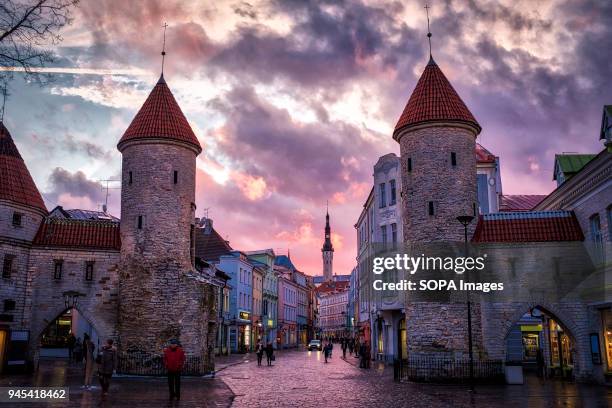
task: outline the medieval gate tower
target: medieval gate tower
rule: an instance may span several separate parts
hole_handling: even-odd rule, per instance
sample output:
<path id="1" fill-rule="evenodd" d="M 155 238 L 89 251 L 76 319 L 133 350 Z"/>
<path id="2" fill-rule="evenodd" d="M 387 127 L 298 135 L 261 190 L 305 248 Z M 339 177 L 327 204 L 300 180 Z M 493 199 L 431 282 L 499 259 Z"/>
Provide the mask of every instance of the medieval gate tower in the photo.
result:
<path id="1" fill-rule="evenodd" d="M 140 352 L 157 354 L 170 339 L 179 339 L 188 354 L 210 357 L 206 342 L 209 331 L 209 313 L 213 312 L 214 296 L 209 286 L 198 281 L 194 266 L 195 181 L 196 159 L 202 148 L 166 83 L 163 74 L 117 145 L 122 157 L 121 227 L 119 338 L 121 353 Z"/>

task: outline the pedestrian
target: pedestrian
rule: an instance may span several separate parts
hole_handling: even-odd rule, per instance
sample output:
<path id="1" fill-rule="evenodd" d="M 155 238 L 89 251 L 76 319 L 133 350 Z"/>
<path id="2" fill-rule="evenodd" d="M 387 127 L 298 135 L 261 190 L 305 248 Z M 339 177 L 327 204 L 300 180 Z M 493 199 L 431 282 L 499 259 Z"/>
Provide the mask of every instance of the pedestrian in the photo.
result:
<path id="1" fill-rule="evenodd" d="M 545 378 L 545 374 L 544 363 L 545 361 L 542 349 L 538 347 L 536 354 L 537 374 L 537 376 L 541 378 Z"/>
<path id="2" fill-rule="evenodd" d="M 113 339 L 107 339 L 106 344 L 102 347 L 95 361 L 98 363 L 98 373 L 99 379 L 102 389 L 102 394 L 104 398 L 108 393 L 111 379 L 117 363 L 116 350 L 113 346 Z"/>
<path id="3" fill-rule="evenodd" d="M 359 339 L 356 339 L 354 349 L 355 353 L 355 357 L 360 357 L 360 352 L 361 348 L 360 344 Z"/>
<path id="4" fill-rule="evenodd" d="M 267 364 L 268 366 L 272 366 L 272 363 L 275 359 L 273 346 L 271 342 L 269 342 L 266 347 L 265 350 L 266 355 L 267 359 Z"/>
<path id="5" fill-rule="evenodd" d="M 256 346 L 257 364 L 259 366 L 261 366 L 262 361 L 264 352 L 264 347 L 261 341 L 259 341 Z"/>
<path id="6" fill-rule="evenodd" d="M 79 364 L 82 362 L 83 354 L 83 345 L 80 337 L 76 340 L 73 353 L 74 355 L 74 359 L 75 363 Z"/>
<path id="7" fill-rule="evenodd" d="M 72 361 L 74 357 L 74 355 L 73 353 L 76 341 L 76 338 L 72 332 L 67 339 L 67 345 L 69 357 L 69 361 Z"/>
<path id="8" fill-rule="evenodd" d="M 354 340 L 352 339 L 351 338 L 348 342 L 349 355 L 351 355 L 353 354 L 354 346 Z"/>
<path id="9" fill-rule="evenodd" d="M 365 368 L 368 369 L 370 368 L 371 355 L 371 351 L 370 346 L 368 342 L 366 342 L 365 345 Z"/>
<path id="10" fill-rule="evenodd" d="M 331 360 L 332 356 L 333 348 L 333 344 L 330 340 L 329 344 L 329 348 L 330 348 L 329 353 L 329 357 Z"/>
<path id="11" fill-rule="evenodd" d="M 360 344 L 358 353 L 359 359 L 359 368 L 365 368 L 365 344 L 361 343 L 363 344 Z"/>
<path id="12" fill-rule="evenodd" d="M 325 363 L 328 363 L 328 358 L 330 358 L 331 350 L 331 341 L 325 345 L 324 348 L 324 357 Z"/>
<path id="13" fill-rule="evenodd" d="M 167 371 L 170 399 L 172 401 L 175 397 L 177 401 L 180 400 L 180 380 L 181 372 L 184 366 L 185 360 L 185 354 L 183 350 L 176 339 L 172 339 L 170 342 L 170 346 L 164 350 L 164 364 Z"/>
<path id="14" fill-rule="evenodd" d="M 341 358 L 346 359 L 346 353 L 348 346 L 346 341 L 343 341 L 341 344 L 341 345 L 343 356 L 343 357 Z"/>
<path id="15" fill-rule="evenodd" d="M 91 388 L 92 379 L 96 362 L 94 356 L 95 346 L 91 340 L 89 334 L 84 334 L 83 350 L 84 354 L 85 362 L 85 369 L 84 388 L 89 389 Z"/>

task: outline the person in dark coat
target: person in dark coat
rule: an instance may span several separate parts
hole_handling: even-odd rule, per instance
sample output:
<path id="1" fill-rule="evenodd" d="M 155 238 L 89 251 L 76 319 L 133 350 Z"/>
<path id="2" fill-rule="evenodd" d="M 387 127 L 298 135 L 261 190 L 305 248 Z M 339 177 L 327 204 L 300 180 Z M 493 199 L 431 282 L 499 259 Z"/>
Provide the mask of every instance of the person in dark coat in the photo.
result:
<path id="1" fill-rule="evenodd" d="M 323 350 L 324 356 L 324 362 L 327 363 L 331 353 L 331 341 L 325 345 Z"/>
<path id="2" fill-rule="evenodd" d="M 261 366 L 262 361 L 265 348 L 262 343 L 261 341 L 259 342 L 258 342 L 256 347 L 257 363 L 258 366 Z"/>
<path id="3" fill-rule="evenodd" d="M 180 382 L 181 372 L 184 366 L 186 358 L 185 354 L 183 350 L 176 339 L 172 339 L 170 342 L 170 346 L 164 350 L 164 365 L 167 371 L 169 390 L 170 396 L 170 400 L 176 399 L 177 401 L 180 400 Z"/>
<path id="4" fill-rule="evenodd" d="M 69 356 L 69 361 L 72 361 L 74 357 L 74 350 L 77 338 L 71 333 L 68 338 L 67 341 L 67 345 Z"/>
<path id="5" fill-rule="evenodd" d="M 274 351 L 272 343 L 268 343 L 265 349 L 265 351 L 267 359 L 267 364 L 268 366 L 272 366 L 272 362 L 274 359 Z"/>
<path id="6" fill-rule="evenodd" d="M 113 339 L 108 339 L 100 351 L 97 358 L 99 379 L 102 389 L 103 396 L 107 395 L 110 387 L 110 382 L 117 363 L 116 350 L 113 346 Z"/>
<path id="7" fill-rule="evenodd" d="M 349 339 L 348 343 L 349 355 L 352 355 L 354 350 L 354 339 Z"/>
<path id="8" fill-rule="evenodd" d="M 545 365 L 545 361 L 542 349 L 538 348 L 536 355 L 537 372 L 537 376 L 541 378 L 545 378 L 545 368 L 544 370 Z"/>
<path id="9" fill-rule="evenodd" d="M 358 354 L 359 354 L 359 367 L 362 368 L 366 368 L 366 345 L 365 343 L 361 343 Z"/>
<path id="10" fill-rule="evenodd" d="M 348 346 L 347 341 L 343 340 L 341 344 L 341 345 L 343 356 L 343 357 L 341 358 L 346 359 L 346 353 Z"/>

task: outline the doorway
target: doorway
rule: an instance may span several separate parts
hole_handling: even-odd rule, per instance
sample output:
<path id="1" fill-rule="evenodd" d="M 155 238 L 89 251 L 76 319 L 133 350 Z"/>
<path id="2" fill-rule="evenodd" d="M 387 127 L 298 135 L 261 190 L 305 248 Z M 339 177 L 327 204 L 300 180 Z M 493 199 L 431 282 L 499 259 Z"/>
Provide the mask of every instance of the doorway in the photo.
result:
<path id="1" fill-rule="evenodd" d="M 398 324 L 398 358 L 402 360 L 407 360 L 408 356 L 407 351 L 407 341 L 406 322 L 405 318 L 401 318 Z"/>
<path id="2" fill-rule="evenodd" d="M 1 329 L 0 330 L 0 373 L 2 373 L 4 368 L 6 351 L 6 347 L 8 335 L 8 331 Z"/>

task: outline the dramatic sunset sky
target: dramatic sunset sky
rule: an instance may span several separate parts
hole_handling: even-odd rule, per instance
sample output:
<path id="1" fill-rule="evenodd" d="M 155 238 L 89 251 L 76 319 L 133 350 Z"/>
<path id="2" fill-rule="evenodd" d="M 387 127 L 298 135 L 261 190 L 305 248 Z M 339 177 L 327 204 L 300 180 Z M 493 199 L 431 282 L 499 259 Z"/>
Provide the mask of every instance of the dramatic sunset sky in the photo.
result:
<path id="1" fill-rule="evenodd" d="M 424 1 L 274 1 L 82 0 L 72 24 L 63 31 L 64 41 L 56 47 L 55 82 L 44 88 L 26 83 L 17 75 L 11 85 L 5 121 L 50 209 L 59 204 L 67 208 L 99 208 L 105 197 L 98 180 L 119 179 L 121 156 L 114 147 L 159 77 L 161 61 L 162 24 L 168 22 L 165 78 L 205 149 L 197 161 L 197 217 L 207 208 L 215 226 L 234 248 L 245 250 L 271 248 L 285 254 L 288 247 L 297 266 L 309 274 L 320 274 L 325 205 L 329 198 L 335 254 L 335 273 L 350 273 L 356 256 L 354 225 L 372 184 L 372 167 L 380 155 L 400 151 L 390 134 L 428 59 Z M 504 194 L 547 193 L 553 189 L 552 168 L 555 152 L 599 152 L 598 136 L 603 104 L 612 104 L 612 1 L 446 1 L 432 0 L 433 57 L 484 128 L 478 140 L 501 159 Z M 118 217 L 120 190 L 112 189 L 109 210 Z"/>

